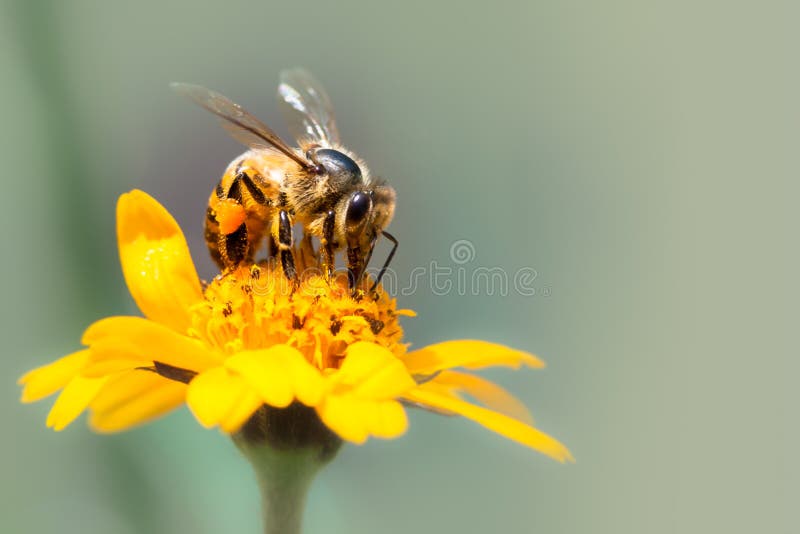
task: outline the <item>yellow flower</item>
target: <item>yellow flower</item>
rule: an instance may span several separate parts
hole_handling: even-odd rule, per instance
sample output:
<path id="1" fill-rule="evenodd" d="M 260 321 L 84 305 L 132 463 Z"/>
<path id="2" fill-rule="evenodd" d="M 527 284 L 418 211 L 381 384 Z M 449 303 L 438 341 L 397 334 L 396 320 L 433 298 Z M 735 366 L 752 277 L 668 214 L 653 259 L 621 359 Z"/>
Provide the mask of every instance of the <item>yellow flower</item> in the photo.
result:
<path id="1" fill-rule="evenodd" d="M 47 425 L 59 431 L 88 409 L 90 427 L 101 432 L 120 431 L 159 417 L 185 402 L 200 424 L 234 434 L 263 406 L 281 409 L 299 405 L 317 415 L 320 422 L 346 442 L 362 443 L 369 437 L 396 438 L 407 429 L 406 406 L 415 406 L 450 415 L 459 415 L 562 462 L 573 460 L 567 448 L 534 427 L 526 408 L 504 389 L 467 371 L 496 366 L 541 368 L 544 364 L 532 355 L 483 341 L 449 341 L 408 352 L 398 318 L 414 312 L 396 309 L 396 302 L 379 287 L 374 295 L 351 296 L 344 274 L 328 281 L 312 269 L 317 260 L 312 249 L 299 247 L 296 252 L 300 272 L 306 272 L 297 287 L 290 287 L 280 270 L 267 261 L 219 275 L 206 285 L 199 280 L 183 235 L 175 220 L 156 200 L 139 190 L 120 196 L 117 208 L 117 230 L 122 268 L 130 293 L 145 317 L 112 316 L 93 323 L 81 338 L 86 348 L 22 376 L 22 402 L 34 402 L 62 390 L 47 418 Z M 463 400 L 468 395 L 479 405 Z"/>

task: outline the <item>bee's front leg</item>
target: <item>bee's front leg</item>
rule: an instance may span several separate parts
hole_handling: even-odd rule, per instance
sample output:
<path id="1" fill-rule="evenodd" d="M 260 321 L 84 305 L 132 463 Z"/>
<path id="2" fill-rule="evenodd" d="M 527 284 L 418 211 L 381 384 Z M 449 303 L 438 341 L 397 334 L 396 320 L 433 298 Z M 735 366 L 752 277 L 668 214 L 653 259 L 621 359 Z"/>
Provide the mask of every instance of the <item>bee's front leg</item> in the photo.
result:
<path id="1" fill-rule="evenodd" d="M 359 246 L 349 246 L 348 244 L 347 251 L 348 281 L 351 292 L 355 295 L 357 291 L 357 287 L 363 276 L 366 267 L 367 261 Z"/>
<path id="2" fill-rule="evenodd" d="M 335 211 L 329 210 L 323 223 L 323 233 L 320 245 L 321 260 L 323 272 L 324 272 L 328 281 L 332 279 L 335 265 L 334 248 Z"/>

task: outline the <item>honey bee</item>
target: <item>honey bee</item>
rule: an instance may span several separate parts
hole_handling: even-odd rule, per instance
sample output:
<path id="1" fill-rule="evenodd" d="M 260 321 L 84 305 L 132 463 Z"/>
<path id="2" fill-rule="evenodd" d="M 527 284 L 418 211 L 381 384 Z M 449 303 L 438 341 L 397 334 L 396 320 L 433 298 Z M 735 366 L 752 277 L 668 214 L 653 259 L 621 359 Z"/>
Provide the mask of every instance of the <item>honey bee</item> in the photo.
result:
<path id="1" fill-rule="evenodd" d="M 174 83 L 171 88 L 223 119 L 223 125 L 234 138 L 249 147 L 248 151 L 233 160 L 210 196 L 205 223 L 205 238 L 212 257 L 223 271 L 253 260 L 265 237 L 270 241 L 270 253 L 278 256 L 285 276 L 296 281 L 293 227 L 298 222 L 303 229 L 304 239 L 318 238 L 320 262 L 329 279 L 332 275 L 337 251 L 345 249 L 350 286 L 355 291 L 363 276 L 379 236 L 383 235 L 394 244 L 373 286 L 377 285 L 395 253 L 399 242 L 385 230 L 394 216 L 395 190 L 384 181 L 373 177 L 364 162 L 341 144 L 330 99 L 322 86 L 304 69 L 294 69 L 281 72 L 278 95 L 282 110 L 298 146 L 290 147 L 275 132 L 237 104 L 220 94 L 200 86 Z"/>

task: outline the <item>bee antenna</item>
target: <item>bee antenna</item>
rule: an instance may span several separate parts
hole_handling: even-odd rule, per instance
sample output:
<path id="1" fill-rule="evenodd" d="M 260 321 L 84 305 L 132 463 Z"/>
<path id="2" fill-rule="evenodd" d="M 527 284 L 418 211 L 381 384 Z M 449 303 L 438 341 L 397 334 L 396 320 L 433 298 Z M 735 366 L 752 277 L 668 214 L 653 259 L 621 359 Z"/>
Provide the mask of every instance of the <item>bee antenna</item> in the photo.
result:
<path id="1" fill-rule="evenodd" d="M 395 254 L 399 244 L 398 240 L 391 234 L 387 232 L 383 231 L 382 234 L 394 244 L 382 267 L 370 291 L 370 292 L 374 292 L 379 284 L 382 278 L 386 272 Z"/>

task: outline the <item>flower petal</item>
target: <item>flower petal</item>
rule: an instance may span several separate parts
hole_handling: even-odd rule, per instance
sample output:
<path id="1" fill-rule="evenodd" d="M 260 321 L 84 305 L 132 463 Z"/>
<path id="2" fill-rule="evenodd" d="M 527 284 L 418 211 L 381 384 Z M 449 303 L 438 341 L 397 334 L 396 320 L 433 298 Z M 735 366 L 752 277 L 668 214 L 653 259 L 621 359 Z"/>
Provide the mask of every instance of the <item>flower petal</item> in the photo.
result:
<path id="1" fill-rule="evenodd" d="M 93 361 L 108 359 L 129 359 L 135 356 L 145 362 L 159 361 L 173 366 L 196 371 L 200 371 L 216 365 L 221 361 L 221 356 L 211 352 L 206 346 L 199 341 L 177 333 L 169 328 L 151 320 L 138 317 L 118 316 L 99 320 L 90 326 L 83 335 L 82 342 L 91 347 Z"/>
<path id="2" fill-rule="evenodd" d="M 555 459 L 560 462 L 575 461 L 569 451 L 558 441 L 533 427 L 501 414 L 451 397 L 432 390 L 427 390 L 424 385 L 406 393 L 404 397 L 413 402 L 448 411 L 470 419 L 487 428 L 507 438 L 532 448 Z"/>
<path id="3" fill-rule="evenodd" d="M 168 211 L 152 197 L 141 191 L 135 190 L 120 196 L 117 206 L 117 233 L 122 270 L 131 295 L 144 315 L 152 320 L 168 326 L 180 333 L 185 333 L 190 325 L 191 317 L 188 311 L 191 306 L 203 299 L 201 285 L 182 231 Z"/>
<path id="4" fill-rule="evenodd" d="M 149 371 L 134 370 L 120 375 L 109 380 L 89 405 L 90 411 L 89 425 L 95 431 L 104 433 L 117 432 L 151 421 L 166 414 L 183 403 L 186 396 L 186 385 L 179 382 L 171 381 Z"/>
<path id="5" fill-rule="evenodd" d="M 478 340 L 453 340 L 432 345 L 406 354 L 402 359 L 411 374 L 430 374 L 441 370 L 459 367 L 470 369 L 477 369 L 492 366 L 509 366 L 515 368 L 525 365 L 535 368 L 544 368 L 544 363 L 536 357 L 530 354 L 497 344 Z"/>
<path id="6" fill-rule="evenodd" d="M 358 342 L 349 346 L 346 350 L 346 354 L 342 367 L 327 378 L 334 388 L 361 398 L 377 400 L 390 400 L 417 385 L 406 369 L 401 360 L 386 348 L 371 342 Z"/>
<path id="7" fill-rule="evenodd" d="M 239 352 L 225 361 L 225 366 L 245 378 L 258 393 L 262 401 L 269 405 L 282 408 L 287 406 L 296 399 L 310 407 L 319 403 L 323 392 L 323 380 L 319 371 L 309 363 L 297 349 L 286 345 L 276 345 L 268 349 Z"/>
<path id="8" fill-rule="evenodd" d="M 144 366 L 149 362 L 144 362 L 139 359 L 102 359 L 97 361 L 90 361 L 81 371 L 82 375 L 88 377 L 100 377 L 119 373 L 125 371 L 131 371 Z M 103 350 L 103 355 L 107 352 Z"/>
<path id="9" fill-rule="evenodd" d="M 46 424 L 56 431 L 61 431 L 79 416 L 88 406 L 107 381 L 109 377 L 89 378 L 77 375 L 65 387 L 60 394 L 47 417 Z"/>
<path id="10" fill-rule="evenodd" d="M 263 404 L 261 397 L 254 391 L 249 389 L 239 400 L 227 414 L 221 419 L 219 424 L 222 431 L 230 434 L 239 430 L 242 426 Z"/>
<path id="11" fill-rule="evenodd" d="M 427 384 L 437 384 L 445 386 L 456 392 L 466 393 L 488 408 L 514 418 L 528 425 L 534 425 L 533 418 L 526 406 L 518 399 L 503 388 L 492 382 L 481 377 L 472 374 L 453 371 L 443 371 Z"/>
<path id="12" fill-rule="evenodd" d="M 49 364 L 30 371 L 24 375 L 18 380 L 18 384 L 24 386 L 20 402 L 27 403 L 35 402 L 51 395 L 60 389 L 64 388 L 83 368 L 89 360 L 89 350 L 82 350 L 56 360 Z"/>
<path id="13" fill-rule="evenodd" d="M 224 367 L 216 367 L 205 371 L 192 379 L 188 387 L 186 401 L 190 409 L 200 423 L 208 428 L 218 425 L 237 409 L 242 402 L 246 403 L 251 400 L 253 391 L 251 387 L 242 377 L 232 373 Z"/>
<path id="14" fill-rule="evenodd" d="M 328 392 L 317 411 L 322 421 L 343 439 L 355 443 L 363 443 L 370 436 L 385 438 L 397 437 L 406 431 L 408 423 L 405 410 L 394 398 L 417 386 L 401 361 L 385 347 L 370 342 L 357 342 L 347 347 L 345 359 L 340 369 L 327 376 Z"/>
<path id="15" fill-rule="evenodd" d="M 343 439 L 350 442 L 358 444 L 364 443 L 369 436 L 373 436 L 387 439 L 396 437 L 403 434 L 406 430 L 408 425 L 407 417 L 404 409 L 399 402 L 392 400 L 378 400 L 361 399 L 353 395 L 330 396 L 317 409 L 320 418 L 326 425 Z"/>

